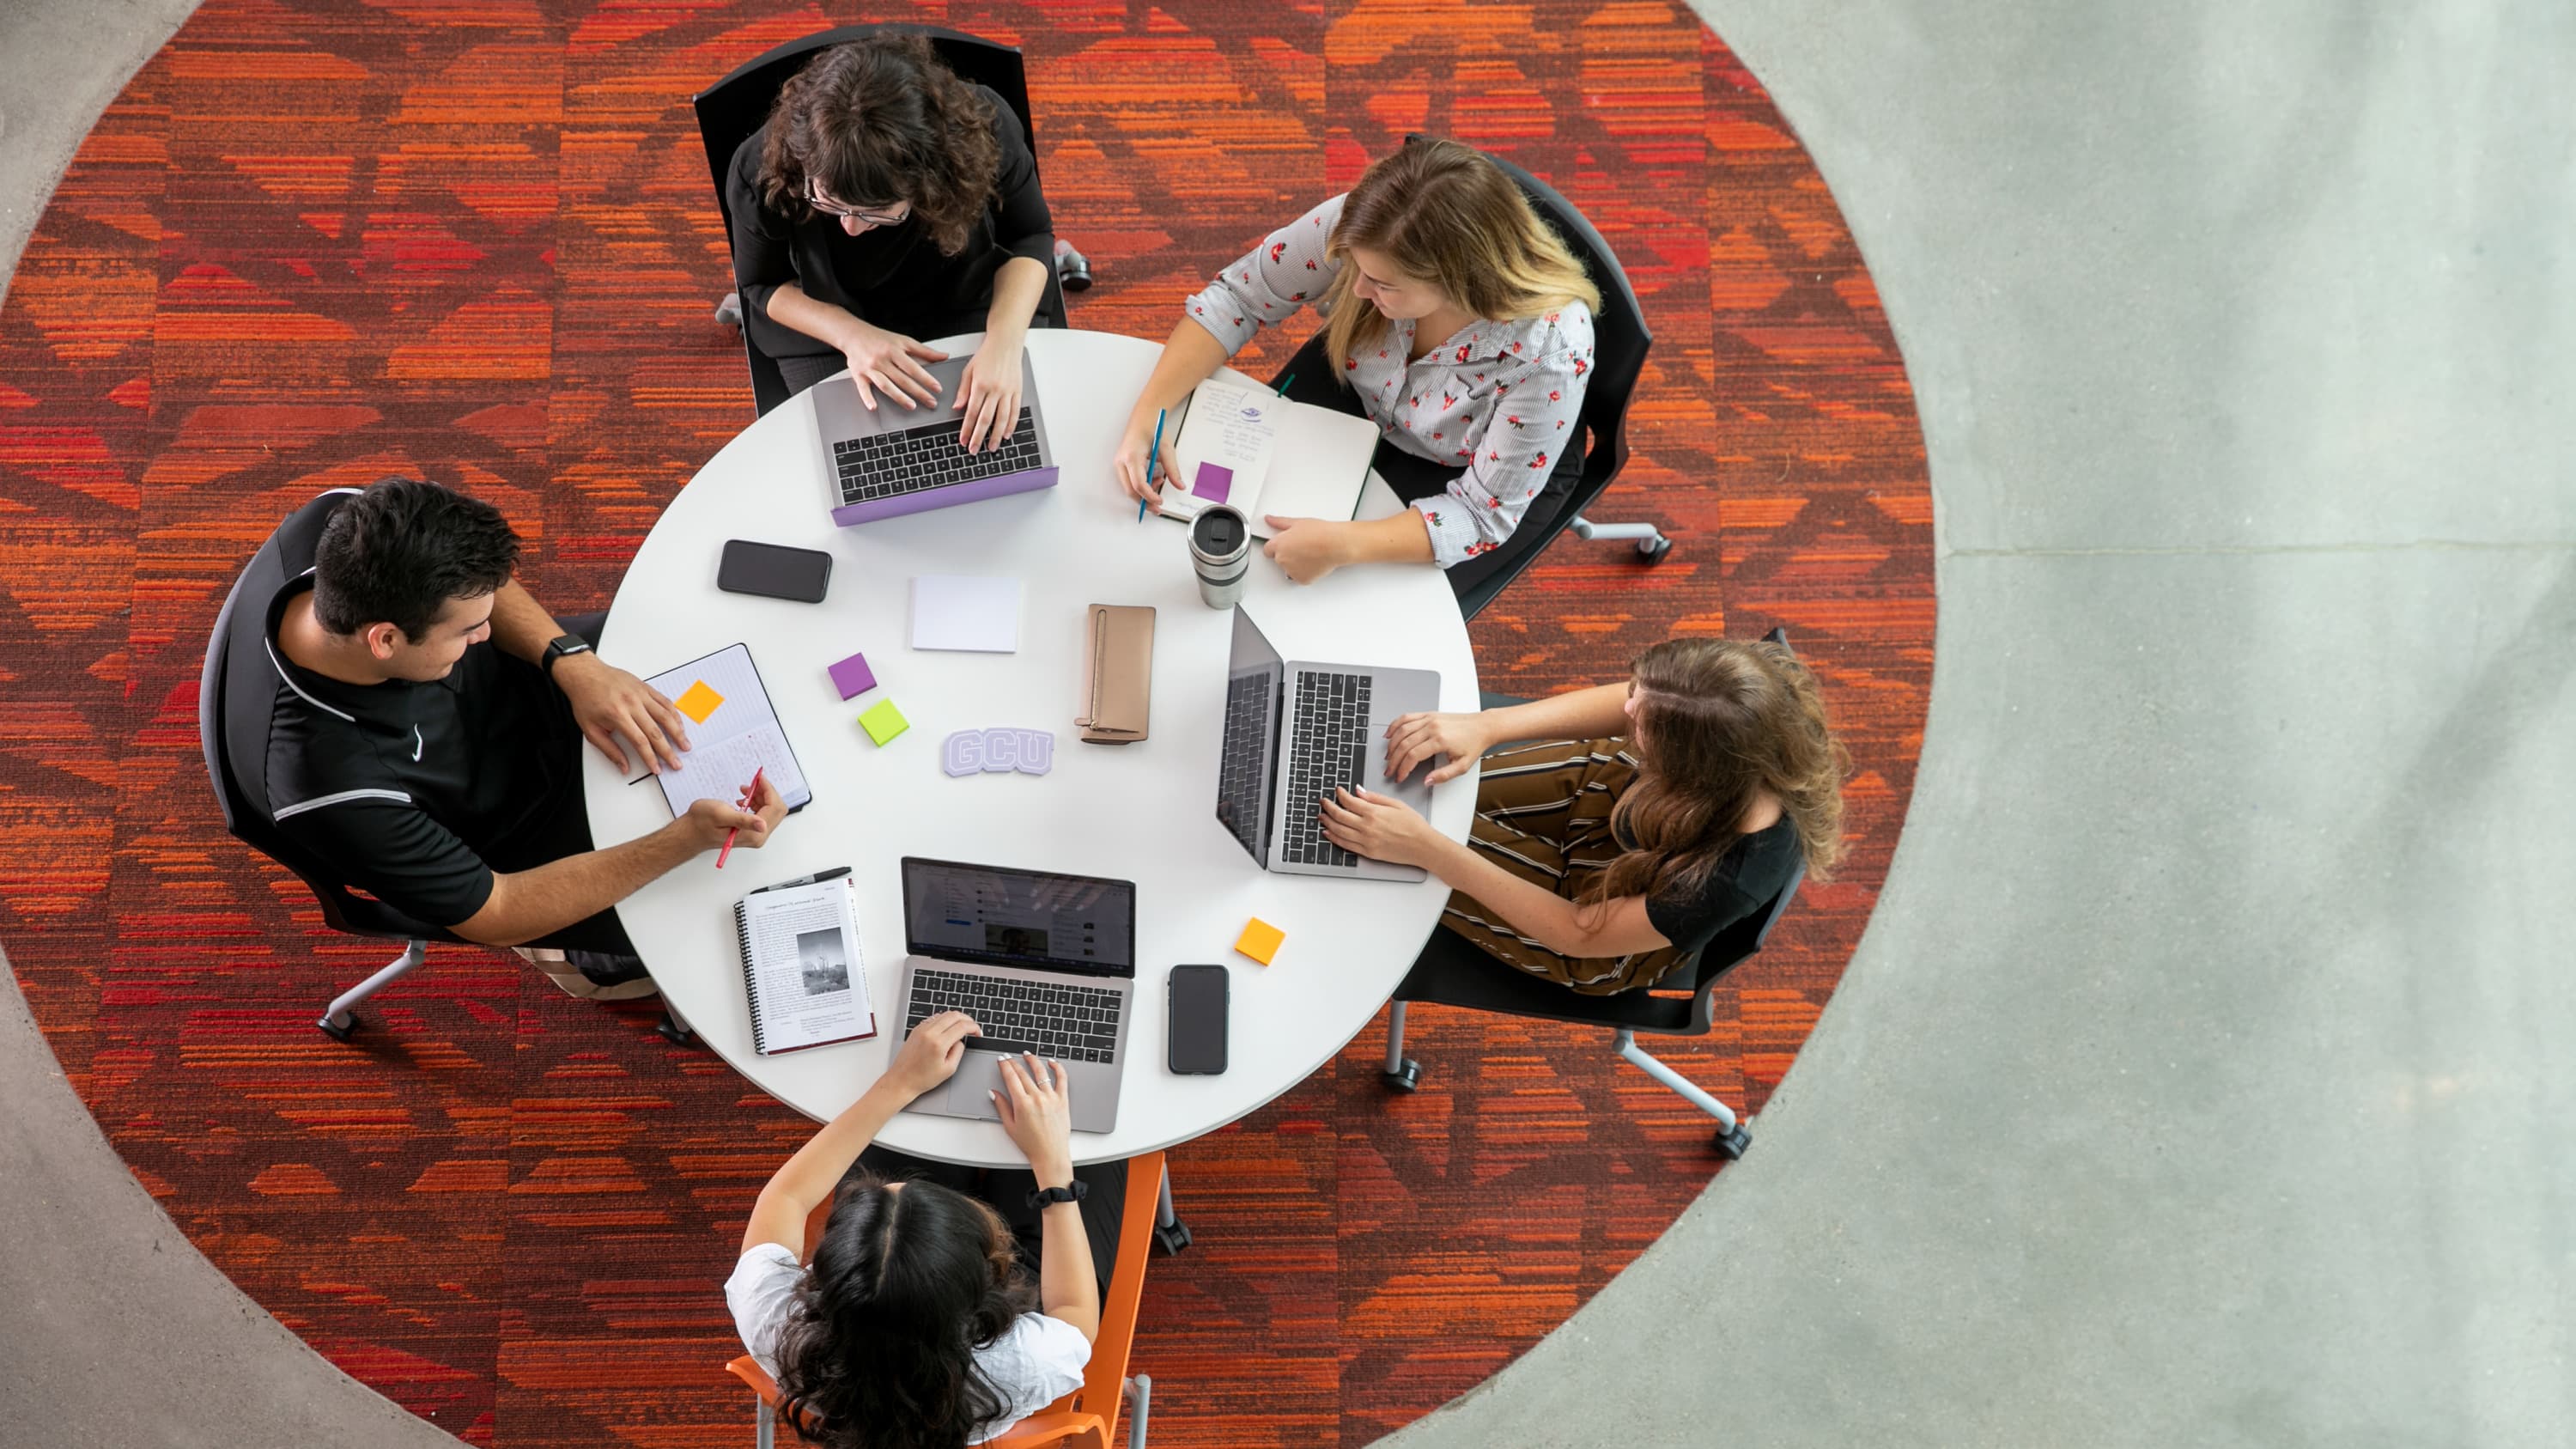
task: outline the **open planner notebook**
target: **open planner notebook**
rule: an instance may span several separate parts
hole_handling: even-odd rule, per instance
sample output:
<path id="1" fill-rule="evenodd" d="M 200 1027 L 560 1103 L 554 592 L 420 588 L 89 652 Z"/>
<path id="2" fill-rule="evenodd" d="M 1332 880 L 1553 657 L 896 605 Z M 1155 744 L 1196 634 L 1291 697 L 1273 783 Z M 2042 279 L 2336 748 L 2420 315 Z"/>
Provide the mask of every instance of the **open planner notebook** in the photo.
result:
<path id="1" fill-rule="evenodd" d="M 1366 418 L 1283 398 L 1262 387 L 1212 378 L 1196 387 L 1171 419 L 1165 465 L 1175 486 L 1165 488 L 1160 506 L 1164 515 L 1189 521 L 1213 504 L 1226 504 L 1245 514 L 1251 534 L 1264 540 L 1275 535 L 1264 521 L 1266 515 L 1344 520 L 1354 518 L 1378 439 L 1378 428 Z"/>
<path id="2" fill-rule="evenodd" d="M 647 680 L 687 717 L 690 748 L 682 752 L 680 769 L 663 771 L 658 778 L 674 816 L 684 813 L 695 801 L 711 797 L 734 804 L 758 771 L 792 811 L 810 803 L 813 796 L 784 734 L 746 645 L 737 644 Z"/>
<path id="3" fill-rule="evenodd" d="M 831 879 L 759 888 L 734 907 L 749 1006 L 753 1044 L 758 1054 L 769 1055 L 868 1038 L 877 1031 L 863 961 L 859 953 L 854 880 L 845 872 Z"/>

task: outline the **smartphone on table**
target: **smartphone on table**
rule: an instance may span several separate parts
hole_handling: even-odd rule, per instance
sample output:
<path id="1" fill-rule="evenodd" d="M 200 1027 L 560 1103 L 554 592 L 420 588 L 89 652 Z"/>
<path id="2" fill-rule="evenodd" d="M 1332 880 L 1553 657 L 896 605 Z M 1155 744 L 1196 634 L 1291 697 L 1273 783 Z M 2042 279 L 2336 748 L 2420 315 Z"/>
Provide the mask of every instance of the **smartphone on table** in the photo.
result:
<path id="1" fill-rule="evenodd" d="M 1227 1069 L 1230 974 L 1224 965 L 1177 965 L 1170 972 L 1167 1020 L 1167 1067 L 1174 1075 L 1220 1075 Z"/>
<path id="2" fill-rule="evenodd" d="M 717 586 L 725 591 L 819 604 L 826 595 L 832 564 L 830 553 L 736 539 L 727 541 L 722 551 Z"/>

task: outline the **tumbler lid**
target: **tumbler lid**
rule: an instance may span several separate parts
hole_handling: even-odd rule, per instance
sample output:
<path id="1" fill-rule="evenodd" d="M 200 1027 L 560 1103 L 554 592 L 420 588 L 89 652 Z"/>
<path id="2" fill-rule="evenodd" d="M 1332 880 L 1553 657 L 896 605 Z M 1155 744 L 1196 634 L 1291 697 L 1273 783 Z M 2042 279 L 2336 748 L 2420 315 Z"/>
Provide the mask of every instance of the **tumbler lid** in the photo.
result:
<path id="1" fill-rule="evenodd" d="M 1240 514 L 1231 510 L 1211 509 L 1197 516 L 1192 525 L 1193 542 L 1202 552 L 1216 557 L 1230 554 L 1244 543 L 1246 535 L 1245 523 Z"/>

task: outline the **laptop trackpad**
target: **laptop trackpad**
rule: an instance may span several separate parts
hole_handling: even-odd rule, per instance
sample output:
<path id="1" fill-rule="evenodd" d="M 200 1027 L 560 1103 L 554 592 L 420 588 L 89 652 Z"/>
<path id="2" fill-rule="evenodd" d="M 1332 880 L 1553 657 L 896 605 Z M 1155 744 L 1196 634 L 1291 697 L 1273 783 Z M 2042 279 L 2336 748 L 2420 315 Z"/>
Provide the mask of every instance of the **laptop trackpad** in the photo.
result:
<path id="1" fill-rule="evenodd" d="M 1003 1053 L 975 1049 L 970 1045 L 948 1086 L 946 1104 L 947 1116 L 998 1119 L 999 1113 L 990 1094 L 1001 1090 L 1000 1063 Z"/>

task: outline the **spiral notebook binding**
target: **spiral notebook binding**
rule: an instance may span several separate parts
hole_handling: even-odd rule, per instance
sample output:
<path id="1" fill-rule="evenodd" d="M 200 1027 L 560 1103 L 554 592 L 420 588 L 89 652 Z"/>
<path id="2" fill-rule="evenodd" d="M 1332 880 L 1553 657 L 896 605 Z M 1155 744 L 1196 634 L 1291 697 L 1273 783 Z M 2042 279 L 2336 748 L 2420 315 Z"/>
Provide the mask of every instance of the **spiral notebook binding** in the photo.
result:
<path id="1" fill-rule="evenodd" d="M 749 1011 L 749 1022 L 755 1051 L 764 1051 L 759 992 L 752 988 L 753 955 L 750 940 L 746 903 L 737 901 L 733 909 L 737 925 L 737 936 L 741 959 L 743 963 Z"/>

